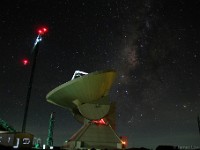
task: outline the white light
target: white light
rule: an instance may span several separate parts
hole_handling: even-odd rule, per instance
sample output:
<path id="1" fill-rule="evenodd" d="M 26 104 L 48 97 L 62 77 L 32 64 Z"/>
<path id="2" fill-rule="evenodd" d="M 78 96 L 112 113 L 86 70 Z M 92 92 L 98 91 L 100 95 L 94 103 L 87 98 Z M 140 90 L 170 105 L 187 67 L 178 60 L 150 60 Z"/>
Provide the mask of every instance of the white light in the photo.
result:
<path id="1" fill-rule="evenodd" d="M 20 139 L 19 138 L 15 138 L 17 139 L 17 143 L 14 147 L 13 145 L 13 148 L 18 148 L 19 146 Z"/>
<path id="2" fill-rule="evenodd" d="M 45 143 L 43 146 L 43 149 L 47 148 L 46 147 Z"/>
<path id="3" fill-rule="evenodd" d="M 53 149 L 53 146 L 50 146 L 50 149 Z"/>
<path id="4" fill-rule="evenodd" d="M 39 35 L 38 35 L 34 44 L 35 47 L 37 43 L 42 41 L 42 37 Z"/>

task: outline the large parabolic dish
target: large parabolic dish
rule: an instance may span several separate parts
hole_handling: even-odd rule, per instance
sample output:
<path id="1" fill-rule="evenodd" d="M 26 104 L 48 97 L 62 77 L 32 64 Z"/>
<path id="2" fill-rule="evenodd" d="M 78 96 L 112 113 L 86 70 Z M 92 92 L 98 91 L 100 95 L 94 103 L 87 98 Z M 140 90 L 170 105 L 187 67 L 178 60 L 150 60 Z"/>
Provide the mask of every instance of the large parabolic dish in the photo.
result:
<path id="1" fill-rule="evenodd" d="M 54 104 L 67 109 L 71 109 L 71 110 L 77 107 L 78 103 L 82 104 L 89 103 L 94 103 L 99 100 L 102 99 L 107 96 L 115 78 L 116 78 L 116 72 L 113 70 L 105 70 L 103 71 L 99 71 L 91 73 L 88 74 L 81 77 L 76 78 L 65 83 L 59 86 L 48 93 L 46 97 L 47 101 Z"/>
<path id="2" fill-rule="evenodd" d="M 64 144 L 62 148 L 67 149 L 93 149 L 91 148 L 100 149 L 123 149 L 123 144 L 121 140 L 112 128 L 111 124 L 114 125 L 114 107 L 109 101 L 109 96 L 108 98 L 109 91 L 116 77 L 116 72 L 113 70 L 109 70 L 99 71 L 83 75 L 79 74 L 76 75 L 77 70 L 71 80 L 59 86 L 48 93 L 46 97 L 48 102 L 52 103 L 59 106 L 70 110 L 73 114 L 74 118 L 84 125 Z"/>

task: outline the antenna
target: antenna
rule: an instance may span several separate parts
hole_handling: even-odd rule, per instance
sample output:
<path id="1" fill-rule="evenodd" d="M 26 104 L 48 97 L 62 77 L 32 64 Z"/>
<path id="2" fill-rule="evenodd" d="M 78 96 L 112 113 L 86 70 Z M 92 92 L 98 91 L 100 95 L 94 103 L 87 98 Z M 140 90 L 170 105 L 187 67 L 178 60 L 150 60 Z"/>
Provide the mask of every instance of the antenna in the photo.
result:
<path id="1" fill-rule="evenodd" d="M 110 109 L 111 105 L 109 101 L 109 92 L 112 85 L 116 77 L 116 71 L 112 70 L 105 70 L 93 72 L 89 74 L 85 72 L 77 70 L 74 74 L 71 80 L 57 87 L 48 93 L 46 97 L 47 101 L 58 106 L 65 108 L 71 111 L 74 117 L 78 122 L 82 123 L 82 127 L 63 145 L 64 150 L 70 148 L 77 149 L 109 149 L 122 149 L 124 144 L 115 132 L 112 127 L 110 123 L 110 118 L 113 113 Z M 108 118 L 109 114 L 111 116 Z"/>

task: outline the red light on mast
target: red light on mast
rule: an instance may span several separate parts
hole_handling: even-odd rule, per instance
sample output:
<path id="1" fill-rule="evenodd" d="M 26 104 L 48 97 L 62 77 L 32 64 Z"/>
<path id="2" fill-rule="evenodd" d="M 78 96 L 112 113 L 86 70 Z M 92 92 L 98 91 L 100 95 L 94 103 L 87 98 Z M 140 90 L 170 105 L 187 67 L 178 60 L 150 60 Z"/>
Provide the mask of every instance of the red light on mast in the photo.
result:
<path id="1" fill-rule="evenodd" d="M 22 62 L 24 66 L 28 65 L 29 64 L 29 60 L 27 59 L 23 59 Z"/>
<path id="2" fill-rule="evenodd" d="M 43 28 L 43 31 L 46 32 L 47 32 L 47 28 Z"/>
<path id="3" fill-rule="evenodd" d="M 38 34 L 43 34 L 42 30 L 38 30 Z"/>
<path id="4" fill-rule="evenodd" d="M 41 35 L 43 35 L 49 30 L 45 27 L 40 28 L 38 30 L 38 34 Z"/>

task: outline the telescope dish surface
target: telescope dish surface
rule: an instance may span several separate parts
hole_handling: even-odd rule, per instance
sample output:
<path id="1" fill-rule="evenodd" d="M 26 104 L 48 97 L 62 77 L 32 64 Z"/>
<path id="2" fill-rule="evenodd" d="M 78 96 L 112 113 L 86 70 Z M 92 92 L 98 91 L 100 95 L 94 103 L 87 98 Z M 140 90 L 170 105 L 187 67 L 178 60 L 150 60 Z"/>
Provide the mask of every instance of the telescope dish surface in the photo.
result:
<path id="1" fill-rule="evenodd" d="M 103 71 L 99 71 L 91 73 L 88 74 L 74 79 L 67 82 L 59 86 L 48 93 L 46 97 L 47 101 L 54 104 L 71 110 L 75 108 L 77 109 L 77 106 L 86 103 L 94 103 L 100 99 L 108 95 L 110 89 L 116 76 L 116 72 L 113 70 L 105 70 Z"/>

